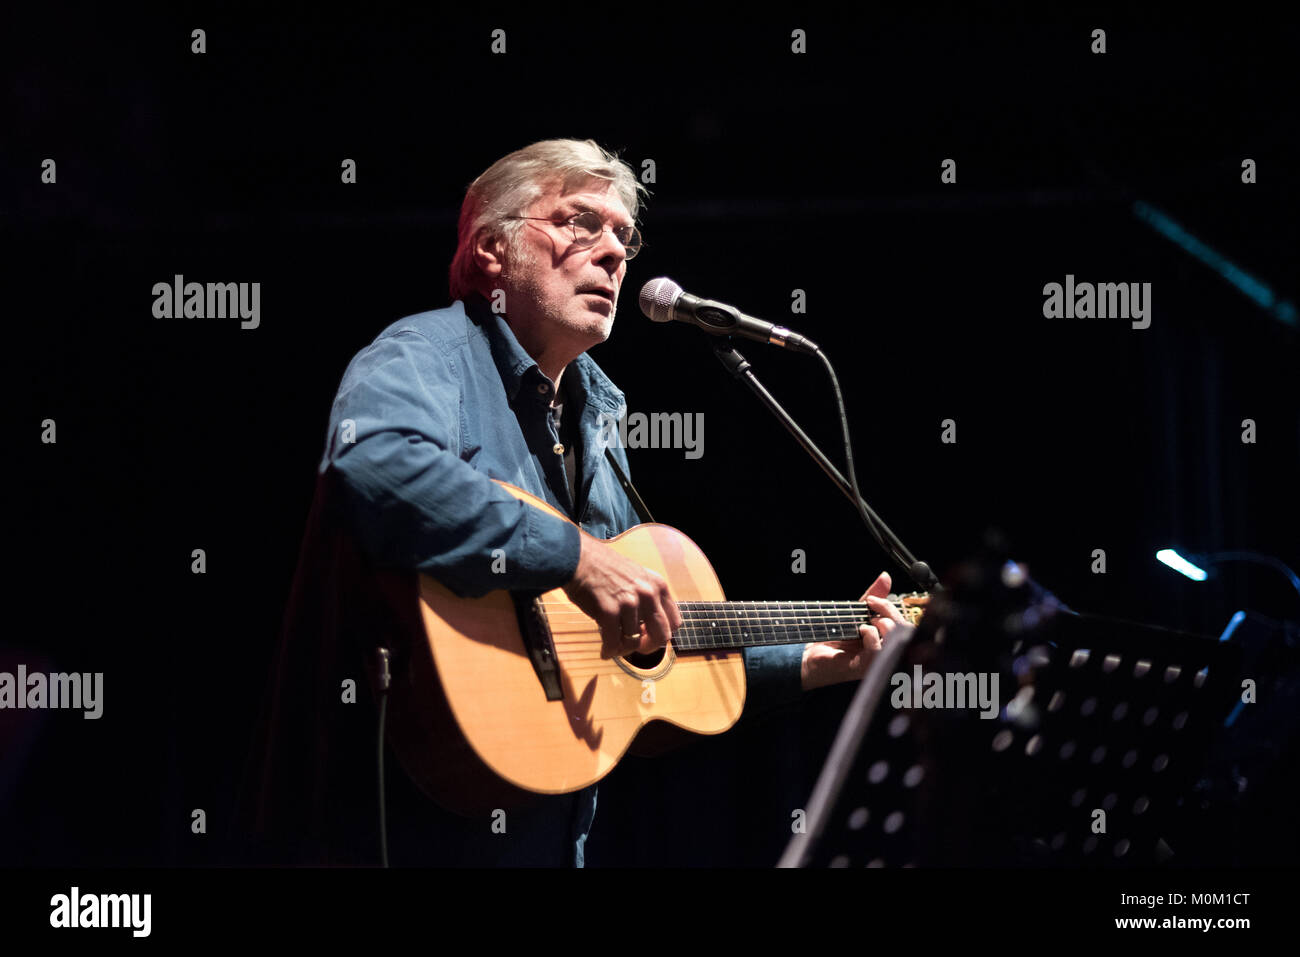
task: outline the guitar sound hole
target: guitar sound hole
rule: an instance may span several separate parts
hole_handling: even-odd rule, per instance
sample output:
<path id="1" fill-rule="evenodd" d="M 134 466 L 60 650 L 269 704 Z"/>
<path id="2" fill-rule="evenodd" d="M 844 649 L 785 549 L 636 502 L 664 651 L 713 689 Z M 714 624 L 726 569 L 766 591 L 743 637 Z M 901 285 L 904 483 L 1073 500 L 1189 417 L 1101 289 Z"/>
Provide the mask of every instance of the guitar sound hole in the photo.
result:
<path id="1" fill-rule="evenodd" d="M 648 654 L 635 653 L 622 656 L 627 663 L 635 668 L 649 670 L 658 666 L 664 659 L 666 648 L 660 648 Z"/>

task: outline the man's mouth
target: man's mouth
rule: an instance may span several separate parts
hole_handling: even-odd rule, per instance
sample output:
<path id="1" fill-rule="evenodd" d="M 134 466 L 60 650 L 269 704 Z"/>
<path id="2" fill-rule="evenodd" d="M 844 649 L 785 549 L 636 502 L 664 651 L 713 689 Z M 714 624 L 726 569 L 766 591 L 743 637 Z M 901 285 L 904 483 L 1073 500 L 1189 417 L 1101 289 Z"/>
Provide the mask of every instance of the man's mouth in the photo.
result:
<path id="1" fill-rule="evenodd" d="M 601 297 L 608 301 L 612 306 L 615 301 L 615 295 L 612 288 L 602 287 L 589 287 L 579 291 L 579 295 L 592 295 Z"/>

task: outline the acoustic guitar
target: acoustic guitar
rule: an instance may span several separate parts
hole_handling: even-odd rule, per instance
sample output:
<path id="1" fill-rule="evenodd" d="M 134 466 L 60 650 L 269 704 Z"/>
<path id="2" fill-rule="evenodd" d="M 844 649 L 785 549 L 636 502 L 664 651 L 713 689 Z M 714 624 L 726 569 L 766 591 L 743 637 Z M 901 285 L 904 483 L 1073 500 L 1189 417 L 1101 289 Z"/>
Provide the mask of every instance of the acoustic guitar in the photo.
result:
<path id="1" fill-rule="evenodd" d="M 407 614 L 406 666 L 398 669 L 389 694 L 392 720 L 388 735 L 408 773 L 424 791 L 444 806 L 465 814 L 525 803 L 539 794 L 559 794 L 581 789 L 608 775 L 636 739 L 663 744 L 652 732 L 666 725 L 700 734 L 718 734 L 732 727 L 741 715 L 747 693 L 742 647 L 858 638 L 858 626 L 877 617 L 862 602 L 730 602 L 705 554 L 685 534 L 663 524 L 643 524 L 607 541 L 617 552 L 665 576 L 684 621 L 667 646 L 653 654 L 602 658 L 600 628 L 559 589 L 529 595 L 499 590 L 478 598 L 461 598 L 427 575 L 418 575 L 418 615 Z M 929 596 L 917 593 L 889 598 L 909 620 L 918 621 Z M 564 520 L 568 518 L 535 496 L 500 482 L 514 497 Z"/>

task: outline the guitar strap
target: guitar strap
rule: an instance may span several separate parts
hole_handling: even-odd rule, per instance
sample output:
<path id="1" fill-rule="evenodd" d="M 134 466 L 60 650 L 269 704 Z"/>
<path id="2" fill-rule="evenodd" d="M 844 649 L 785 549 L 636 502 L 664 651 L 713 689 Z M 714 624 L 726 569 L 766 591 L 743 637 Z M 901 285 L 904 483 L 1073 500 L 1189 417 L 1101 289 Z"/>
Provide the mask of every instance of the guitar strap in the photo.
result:
<path id="1" fill-rule="evenodd" d="M 656 523 L 641 497 L 613 455 L 608 445 L 605 449 L 605 455 L 610 463 L 621 486 L 627 495 L 633 507 L 642 523 Z"/>

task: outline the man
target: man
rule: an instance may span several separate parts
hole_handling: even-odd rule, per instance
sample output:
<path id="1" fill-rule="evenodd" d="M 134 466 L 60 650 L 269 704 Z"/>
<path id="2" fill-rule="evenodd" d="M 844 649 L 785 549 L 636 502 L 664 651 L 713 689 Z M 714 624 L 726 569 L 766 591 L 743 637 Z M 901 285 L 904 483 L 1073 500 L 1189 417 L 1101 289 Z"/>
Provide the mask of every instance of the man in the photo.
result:
<path id="1" fill-rule="evenodd" d="M 597 438 L 603 423 L 625 414 L 624 398 L 585 351 L 610 337 L 628 268 L 641 243 L 635 223 L 641 187 L 630 167 L 591 141 L 547 140 L 510 154 L 494 164 L 469 187 L 460 216 L 458 246 L 451 268 L 452 307 L 409 317 L 390 326 L 349 364 L 334 402 L 312 522 L 331 529 L 313 542 L 310 527 L 286 631 L 338 634 L 304 605 L 304 595 L 347 589 L 337 578 L 318 577 L 316 587 L 302 585 L 308 554 L 350 535 L 373 566 L 420 570 L 464 597 L 499 589 L 564 589 L 572 601 L 600 625 L 604 657 L 663 648 L 682 620 L 665 579 L 602 543 L 639 521 Z M 504 832 L 445 814 L 418 794 L 401 772 L 389 774 L 390 838 L 394 863 L 581 864 L 595 809 L 596 788 L 544 800 L 533 810 L 512 813 Z M 890 577 L 883 573 L 863 596 L 882 619 L 878 628 L 863 625 L 861 641 L 745 649 L 750 711 L 791 700 L 799 691 L 860 677 L 881 639 L 901 618 L 887 601 Z M 374 823 L 354 778 L 365 778 L 366 762 L 342 771 L 303 766 L 293 770 L 318 782 L 314 806 L 329 792 L 333 810 L 318 814 L 304 842 L 334 840 L 344 817 Z M 282 650 L 281 673 L 317 675 L 315 708 L 331 717 L 340 711 L 331 697 L 344 670 L 298 665 Z M 492 481 L 495 477 L 531 492 L 569 516 L 591 535 L 515 499 Z M 357 735 L 359 729 L 334 716 L 315 735 Z M 365 861 L 358 837 L 324 859 Z M 334 652 L 344 661 L 367 650 L 354 645 Z M 272 721 L 288 713 L 280 695 Z M 626 453 L 616 446 L 612 451 L 626 472 Z"/>

